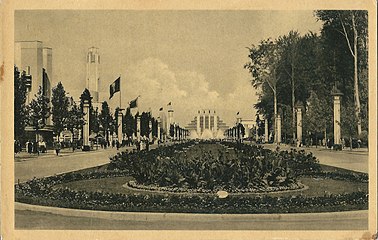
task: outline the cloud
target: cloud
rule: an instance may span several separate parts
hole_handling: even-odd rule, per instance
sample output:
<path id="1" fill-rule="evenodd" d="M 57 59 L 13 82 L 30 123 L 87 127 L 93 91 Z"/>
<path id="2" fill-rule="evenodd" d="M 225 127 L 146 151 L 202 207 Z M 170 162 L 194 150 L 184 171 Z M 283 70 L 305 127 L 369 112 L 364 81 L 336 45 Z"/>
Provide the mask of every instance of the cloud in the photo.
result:
<path id="1" fill-rule="evenodd" d="M 193 118 L 199 109 L 213 109 L 217 111 L 223 120 L 230 125 L 234 122 L 235 114 L 238 111 L 246 113 L 251 113 L 251 107 L 255 99 L 254 92 L 248 82 L 240 84 L 230 93 L 222 96 L 216 91 L 210 88 L 210 84 L 205 75 L 192 71 L 186 71 L 174 70 L 169 66 L 157 58 L 147 58 L 128 67 L 128 71 L 122 75 L 123 77 L 121 86 L 122 92 L 122 107 L 126 107 L 129 101 L 140 95 L 139 106 L 139 111 L 148 111 L 150 108 L 155 116 L 160 108 L 167 109 L 167 104 L 171 101 L 175 112 L 175 119 L 180 125 L 186 126 Z M 115 106 L 119 101 L 112 99 L 110 104 Z"/>

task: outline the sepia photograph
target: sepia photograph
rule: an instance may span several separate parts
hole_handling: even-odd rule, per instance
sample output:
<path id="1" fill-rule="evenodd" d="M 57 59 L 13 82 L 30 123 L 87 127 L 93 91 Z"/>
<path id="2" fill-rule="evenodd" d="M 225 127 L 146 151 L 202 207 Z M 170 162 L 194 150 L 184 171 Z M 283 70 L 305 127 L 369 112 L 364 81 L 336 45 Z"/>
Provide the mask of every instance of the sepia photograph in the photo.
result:
<path id="1" fill-rule="evenodd" d="M 11 92 L 7 107 L 11 110 L 13 124 L 2 121 L 2 128 L 12 128 L 12 138 L 7 137 L 12 172 L 7 187 L 11 195 L 12 217 L 7 225 L 13 226 L 16 232 L 39 232 L 43 230 L 79 230 L 88 233 L 87 239 L 103 239 L 92 231 L 143 230 L 137 234 L 153 231 L 193 232 L 192 239 L 216 239 L 212 232 L 244 233 L 249 240 L 255 232 L 266 232 L 260 239 L 277 239 L 283 232 L 312 231 L 312 239 L 324 239 L 329 231 L 359 233 L 359 239 L 377 239 L 371 228 L 377 224 L 370 214 L 376 207 L 376 124 L 372 119 L 376 116 L 376 105 L 370 106 L 376 87 L 371 73 L 377 66 L 371 66 L 371 43 L 376 44 L 376 36 L 371 35 L 371 16 L 376 16 L 376 10 L 366 8 L 254 9 L 41 9 L 15 9 L 12 13 L 14 26 L 11 38 L 13 62 Z M 336 237 L 345 240 L 347 234 Z M 209 233 L 200 236 L 201 230 Z"/>

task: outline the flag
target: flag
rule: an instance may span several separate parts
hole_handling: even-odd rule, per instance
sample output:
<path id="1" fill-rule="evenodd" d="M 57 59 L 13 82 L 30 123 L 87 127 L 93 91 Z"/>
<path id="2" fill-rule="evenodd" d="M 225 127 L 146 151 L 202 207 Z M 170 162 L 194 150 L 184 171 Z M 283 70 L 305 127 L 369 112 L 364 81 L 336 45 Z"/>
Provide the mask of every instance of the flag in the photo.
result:
<path id="1" fill-rule="evenodd" d="M 172 104 L 170 101 L 167 105 L 167 106 L 171 106 Z"/>
<path id="2" fill-rule="evenodd" d="M 110 86 L 110 98 L 108 99 L 111 99 L 115 93 L 120 91 L 120 77 L 116 79 Z"/>
<path id="3" fill-rule="evenodd" d="M 163 111 L 163 107 L 162 106 L 159 110 L 159 111 Z"/>
<path id="4" fill-rule="evenodd" d="M 139 95 L 137 98 L 133 100 L 129 103 L 131 109 L 132 108 L 136 108 L 137 106 L 137 101 L 139 97 Z"/>

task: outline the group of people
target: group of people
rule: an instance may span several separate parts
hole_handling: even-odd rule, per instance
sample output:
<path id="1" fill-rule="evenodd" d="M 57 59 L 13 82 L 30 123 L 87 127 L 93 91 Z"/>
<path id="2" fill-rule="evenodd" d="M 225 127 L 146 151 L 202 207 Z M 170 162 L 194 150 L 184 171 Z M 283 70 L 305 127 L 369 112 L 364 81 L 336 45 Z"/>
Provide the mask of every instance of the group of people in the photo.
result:
<path id="1" fill-rule="evenodd" d="M 39 153 L 45 153 L 47 150 L 46 146 L 46 142 L 42 140 L 36 141 L 34 141 L 28 140 L 25 145 L 25 151 L 30 154 L 35 153 L 37 153 L 39 156 Z M 18 140 L 14 140 L 14 151 L 16 154 L 22 151 L 22 147 L 20 141 Z"/>

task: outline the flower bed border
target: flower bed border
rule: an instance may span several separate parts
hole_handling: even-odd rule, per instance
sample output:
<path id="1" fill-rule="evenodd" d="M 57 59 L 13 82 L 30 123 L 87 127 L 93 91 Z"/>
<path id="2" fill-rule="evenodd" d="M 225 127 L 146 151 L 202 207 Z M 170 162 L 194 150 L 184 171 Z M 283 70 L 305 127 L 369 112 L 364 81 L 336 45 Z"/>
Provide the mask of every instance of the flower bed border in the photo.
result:
<path id="1" fill-rule="evenodd" d="M 219 190 L 199 189 L 188 189 L 176 187 L 175 188 L 171 187 L 149 186 L 144 185 L 136 183 L 135 181 L 131 180 L 122 186 L 134 190 L 153 192 L 159 193 L 182 194 L 214 194 Z M 296 189 L 294 186 L 290 187 L 268 187 L 265 189 L 260 190 L 258 189 L 235 189 L 235 191 L 227 192 L 231 195 L 254 194 L 280 193 L 287 192 L 298 191 L 302 191 L 307 189 L 309 187 L 299 182 L 296 182 L 291 185 L 297 185 Z M 223 189 L 218 189 L 221 190 Z"/>
<path id="2" fill-rule="evenodd" d="M 96 171 L 83 173 L 73 172 L 37 179 L 34 179 L 24 183 L 16 184 L 15 189 L 15 200 L 19 202 L 38 205 L 78 209 L 99 210 L 130 212 L 170 212 L 193 213 L 233 213 L 237 214 L 268 213 L 307 213 L 337 211 L 360 210 L 366 210 L 368 207 L 368 193 L 361 191 L 343 194 L 327 194 L 313 197 L 303 196 L 280 197 L 255 194 L 256 196 L 231 195 L 224 199 L 220 199 L 214 194 L 167 194 L 163 195 L 155 194 L 148 194 L 142 195 L 138 193 L 130 194 L 78 191 L 67 188 L 56 188 L 55 185 L 74 181 L 89 179 L 98 179 L 110 177 L 119 177 L 126 176 L 128 172 L 121 172 L 117 171 L 109 172 L 97 172 Z M 327 178 L 331 178 L 336 177 L 339 181 L 342 175 L 345 181 L 356 180 L 347 178 L 356 175 L 366 176 L 366 174 L 341 174 L 332 173 L 325 173 Z"/>

